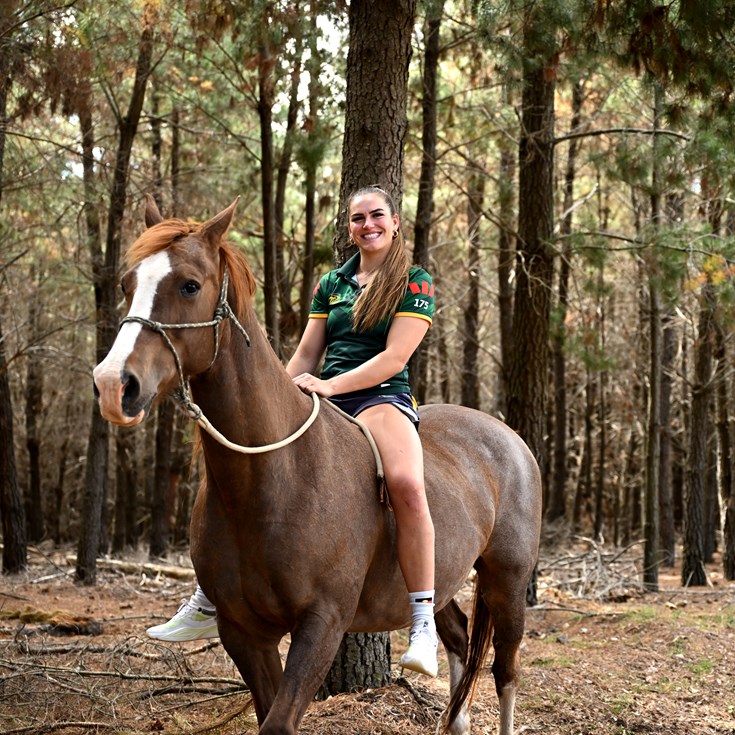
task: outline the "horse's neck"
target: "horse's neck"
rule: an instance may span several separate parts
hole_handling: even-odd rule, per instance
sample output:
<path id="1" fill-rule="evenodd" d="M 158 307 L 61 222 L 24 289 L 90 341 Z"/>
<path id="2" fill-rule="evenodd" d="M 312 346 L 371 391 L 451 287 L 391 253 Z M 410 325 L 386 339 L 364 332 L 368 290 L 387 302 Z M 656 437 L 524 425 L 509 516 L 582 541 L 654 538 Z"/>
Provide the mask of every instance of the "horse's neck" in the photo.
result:
<path id="1" fill-rule="evenodd" d="M 229 323 L 229 334 L 225 335 L 216 361 L 210 370 L 192 381 L 193 397 L 213 426 L 233 442 L 250 446 L 265 444 L 280 440 L 293 431 L 294 422 L 308 415 L 311 402 L 293 384 L 253 315 L 243 322 L 250 339 L 250 346 L 239 330 Z"/>

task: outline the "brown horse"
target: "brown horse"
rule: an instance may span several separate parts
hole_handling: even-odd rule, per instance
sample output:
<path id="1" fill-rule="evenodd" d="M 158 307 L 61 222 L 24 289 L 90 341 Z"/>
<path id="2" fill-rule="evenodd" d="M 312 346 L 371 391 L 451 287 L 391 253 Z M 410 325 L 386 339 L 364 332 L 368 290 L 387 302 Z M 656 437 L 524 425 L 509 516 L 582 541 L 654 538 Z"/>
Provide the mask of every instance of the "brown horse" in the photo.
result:
<path id="1" fill-rule="evenodd" d="M 396 558 L 394 516 L 377 499 L 375 458 L 363 433 L 326 403 L 307 430 L 290 442 L 282 442 L 304 427 L 320 404 L 294 386 L 259 326 L 251 302 L 255 281 L 243 257 L 224 239 L 237 202 L 201 226 L 162 218 L 150 196 L 146 208 L 147 229 L 128 251 L 129 269 L 121 281 L 130 311 L 107 358 L 93 371 L 103 416 L 122 427 L 139 423 L 149 412 L 154 399 L 177 390 L 194 418 L 206 417 L 221 435 L 201 432 L 207 479 L 196 498 L 191 525 L 191 552 L 199 583 L 216 608 L 221 641 L 251 690 L 261 734 L 293 734 L 330 667 L 345 631 L 391 631 L 411 624 L 406 589 Z M 492 641 L 495 654 L 492 668 L 500 703 L 499 733 L 511 735 L 525 612 L 525 592 L 537 557 L 541 512 L 540 477 L 534 458 L 515 432 L 482 412 L 451 405 L 429 405 L 420 409 L 427 492 L 436 533 L 436 624 L 448 656 L 451 696 L 443 727 L 453 735 L 469 733 L 468 702 Z M 474 567 L 476 574 L 472 633 L 469 637 L 467 618 L 453 598 Z M 284 669 L 279 656 L 278 643 L 289 632 L 292 640 Z M 249 454 L 242 447 L 274 444 L 280 444 Z"/>

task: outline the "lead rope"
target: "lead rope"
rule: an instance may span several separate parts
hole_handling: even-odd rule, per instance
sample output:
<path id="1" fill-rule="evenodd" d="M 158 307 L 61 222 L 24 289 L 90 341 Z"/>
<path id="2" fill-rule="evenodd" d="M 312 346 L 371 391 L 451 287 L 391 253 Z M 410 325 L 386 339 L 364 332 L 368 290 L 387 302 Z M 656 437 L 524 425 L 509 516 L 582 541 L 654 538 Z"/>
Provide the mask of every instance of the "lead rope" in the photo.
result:
<path id="1" fill-rule="evenodd" d="M 121 325 L 128 322 L 138 323 L 149 328 L 159 334 L 172 353 L 179 377 L 180 386 L 176 391 L 176 396 L 189 417 L 223 446 L 242 454 L 257 454 L 269 452 L 286 446 L 300 437 L 313 424 L 320 410 L 320 401 L 317 393 L 312 393 L 313 407 L 310 415 L 302 426 L 289 436 L 277 442 L 266 445 L 251 447 L 233 443 L 221 434 L 210 422 L 197 404 L 193 402 L 189 381 L 185 378 L 179 355 L 166 332 L 167 329 L 199 328 L 212 326 L 215 331 L 213 356 L 210 364 L 210 368 L 217 358 L 219 349 L 219 325 L 226 319 L 230 319 L 242 334 L 248 347 L 251 343 L 249 335 L 232 310 L 227 300 L 228 273 L 225 269 L 221 286 L 219 302 L 212 320 L 206 322 L 165 324 L 136 316 L 127 316 L 121 320 Z M 343 411 L 334 404 L 329 402 L 335 411 L 359 427 L 367 439 L 375 458 L 379 488 L 380 502 L 391 508 L 384 476 L 382 461 L 375 441 L 366 425 Z"/>

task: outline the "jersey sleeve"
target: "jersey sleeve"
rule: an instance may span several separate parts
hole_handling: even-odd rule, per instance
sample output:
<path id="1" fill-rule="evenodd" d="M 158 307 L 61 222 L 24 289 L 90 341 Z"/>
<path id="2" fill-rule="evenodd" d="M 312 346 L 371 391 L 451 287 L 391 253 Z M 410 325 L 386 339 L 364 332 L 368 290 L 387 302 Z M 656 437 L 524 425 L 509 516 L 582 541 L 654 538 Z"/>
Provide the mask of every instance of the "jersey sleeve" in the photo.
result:
<path id="1" fill-rule="evenodd" d="M 416 268 L 411 270 L 406 295 L 393 317 L 406 316 L 421 318 L 432 324 L 434 313 L 434 288 L 432 277 L 424 269 Z"/>
<path id="2" fill-rule="evenodd" d="M 310 309 L 309 318 L 327 318 L 329 314 L 328 303 L 330 288 L 330 274 L 326 273 L 319 281 L 313 292 L 312 302 Z"/>

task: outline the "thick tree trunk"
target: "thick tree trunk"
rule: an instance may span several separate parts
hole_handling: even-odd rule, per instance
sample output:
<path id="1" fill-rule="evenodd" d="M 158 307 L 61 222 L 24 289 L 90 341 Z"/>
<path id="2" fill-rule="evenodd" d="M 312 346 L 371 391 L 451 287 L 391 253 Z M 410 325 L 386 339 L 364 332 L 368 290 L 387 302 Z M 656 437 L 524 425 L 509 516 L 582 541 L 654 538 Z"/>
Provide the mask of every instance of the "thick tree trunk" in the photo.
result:
<path id="1" fill-rule="evenodd" d="M 546 48 L 536 48 L 540 24 L 545 22 L 542 5 L 526 5 L 524 24 L 523 86 L 522 97 L 522 129 L 519 147 L 519 215 L 515 296 L 513 314 L 511 358 L 508 373 L 508 422 L 528 444 L 544 473 L 544 438 L 549 367 L 549 351 L 551 292 L 554 258 L 552 243 L 553 234 L 554 88 L 553 52 Z"/>
<path id="2" fill-rule="evenodd" d="M 342 263 L 347 253 L 347 201 L 352 191 L 362 186 L 377 184 L 391 193 L 399 207 L 402 199 L 403 164 L 403 146 L 407 130 L 408 72 L 416 4 L 416 0 L 351 0 L 349 7 L 350 40 L 347 62 L 346 105 L 339 210 L 334 244 L 335 260 Z M 370 660 L 371 675 L 386 682 L 390 675 L 389 640 L 388 632 L 357 637 L 353 634 L 346 634 L 342 650 L 367 649 L 364 660 Z M 346 660 L 337 658 L 327 680 L 350 682 L 351 676 L 346 670 Z"/>
<path id="3" fill-rule="evenodd" d="M 116 305 L 117 299 L 116 287 L 121 240 L 121 226 L 125 208 L 127 179 L 133 143 L 138 127 L 151 65 L 155 19 L 155 4 L 149 1 L 144 9 L 143 28 L 139 43 L 135 80 L 127 114 L 119 120 L 119 138 L 110 199 L 106 245 L 103 265 L 98 252 L 93 252 L 97 330 L 97 359 L 102 360 L 112 345 L 116 336 L 118 320 Z M 77 553 L 76 580 L 92 586 L 96 581 L 96 562 L 101 535 L 102 502 L 106 494 L 108 447 L 108 424 L 102 418 L 94 405 L 87 454 L 87 462 L 80 534 Z M 91 118 L 87 126 L 79 116 L 83 137 L 91 132 Z M 94 211 L 94 199 L 87 198 L 87 212 Z"/>
<path id="4" fill-rule="evenodd" d="M 390 638 L 389 634 L 372 634 L 358 633 L 346 635 L 343 639 L 332 667 L 316 696 L 317 700 L 324 700 L 333 695 L 383 687 L 389 684 L 391 680 L 389 663 L 391 654 Z"/>
<path id="5" fill-rule="evenodd" d="M 351 253 L 348 246 L 346 202 L 350 194 L 359 187 L 376 184 L 392 194 L 399 209 L 402 203 L 404 144 L 408 129 L 406 108 L 408 96 L 408 72 L 411 55 L 416 0 L 353 0 L 349 6 L 350 41 L 347 60 L 345 128 L 342 151 L 342 174 L 340 190 L 340 205 L 337 219 L 334 246 L 337 263 L 342 263 Z"/>
<path id="6" fill-rule="evenodd" d="M 25 569 L 27 562 L 27 546 L 26 523 L 21 489 L 18 482 L 13 427 L 13 413 L 4 337 L 0 323 L 0 515 L 2 519 L 3 539 L 2 568 L 4 573 L 15 573 Z M 9 3 L 0 22 L 0 204 L 3 198 L 5 137 L 8 123 L 7 110 L 7 102 L 10 85 L 9 65 L 12 57 L 10 34 L 5 34 L 6 28 L 14 21 L 11 11 L 15 11 L 16 3 Z"/>

